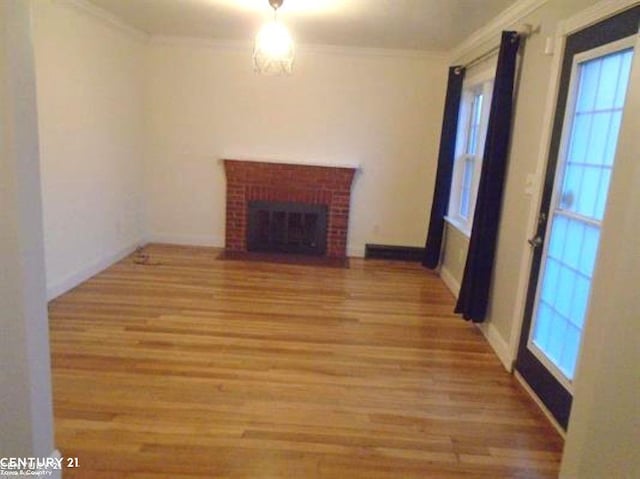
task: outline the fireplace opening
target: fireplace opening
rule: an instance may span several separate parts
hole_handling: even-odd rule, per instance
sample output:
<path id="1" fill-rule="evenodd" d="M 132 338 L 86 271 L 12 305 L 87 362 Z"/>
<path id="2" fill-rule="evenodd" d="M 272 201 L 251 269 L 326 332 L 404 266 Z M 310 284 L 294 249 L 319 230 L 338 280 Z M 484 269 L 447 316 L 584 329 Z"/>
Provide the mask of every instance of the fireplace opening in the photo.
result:
<path id="1" fill-rule="evenodd" d="M 256 200 L 248 202 L 247 251 L 285 253 L 315 255 L 324 255 L 326 251 L 328 209 L 326 205 L 308 204 L 296 202 L 285 202 Z"/>

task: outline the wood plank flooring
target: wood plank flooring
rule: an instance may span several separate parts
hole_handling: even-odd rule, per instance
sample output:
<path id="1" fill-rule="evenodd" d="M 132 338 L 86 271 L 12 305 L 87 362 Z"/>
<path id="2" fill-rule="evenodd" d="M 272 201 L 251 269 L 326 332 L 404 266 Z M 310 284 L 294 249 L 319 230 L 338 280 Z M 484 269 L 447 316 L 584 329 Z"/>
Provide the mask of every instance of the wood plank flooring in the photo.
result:
<path id="1" fill-rule="evenodd" d="M 417 264 L 353 259 L 349 269 L 216 260 L 219 249 L 152 245 L 147 247 L 148 264 L 138 264 L 131 256 L 50 304 L 56 443 L 64 456 L 78 457 L 80 468 L 64 470 L 64 478 L 186 479 L 205 478 L 556 478 L 563 441 L 512 377 L 506 373 L 477 329 L 452 314 L 453 298 L 439 279 Z"/>

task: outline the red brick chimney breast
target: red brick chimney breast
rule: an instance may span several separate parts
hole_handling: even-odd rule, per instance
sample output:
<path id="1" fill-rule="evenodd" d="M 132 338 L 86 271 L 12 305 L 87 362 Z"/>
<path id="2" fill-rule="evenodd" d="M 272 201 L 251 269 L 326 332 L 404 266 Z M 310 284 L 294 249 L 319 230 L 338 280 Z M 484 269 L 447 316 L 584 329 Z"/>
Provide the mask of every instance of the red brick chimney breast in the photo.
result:
<path id="1" fill-rule="evenodd" d="M 326 256 L 336 258 L 346 258 L 346 250 L 350 203 L 351 187 L 356 168 L 279 163 L 223 159 L 227 181 L 226 198 L 226 222 L 225 247 L 227 251 L 244 252 L 247 248 L 247 209 L 249 201 L 258 200 L 295 202 L 326 205 L 328 209 L 327 243 Z"/>

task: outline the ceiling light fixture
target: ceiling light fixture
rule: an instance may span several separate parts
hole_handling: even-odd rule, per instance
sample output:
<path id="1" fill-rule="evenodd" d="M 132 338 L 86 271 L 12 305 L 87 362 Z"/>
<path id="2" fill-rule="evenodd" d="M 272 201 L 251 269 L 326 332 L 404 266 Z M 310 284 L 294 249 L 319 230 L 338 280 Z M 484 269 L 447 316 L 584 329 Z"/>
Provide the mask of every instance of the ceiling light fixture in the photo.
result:
<path id="1" fill-rule="evenodd" d="M 256 37 L 253 55 L 254 68 L 256 72 L 267 74 L 290 74 L 292 70 L 294 58 L 294 48 L 292 39 L 288 31 L 285 26 L 278 22 L 277 16 L 278 10 L 283 5 L 283 0 L 268 0 L 270 5 L 274 11 L 274 16 L 272 21 L 266 24 L 261 28 Z"/>

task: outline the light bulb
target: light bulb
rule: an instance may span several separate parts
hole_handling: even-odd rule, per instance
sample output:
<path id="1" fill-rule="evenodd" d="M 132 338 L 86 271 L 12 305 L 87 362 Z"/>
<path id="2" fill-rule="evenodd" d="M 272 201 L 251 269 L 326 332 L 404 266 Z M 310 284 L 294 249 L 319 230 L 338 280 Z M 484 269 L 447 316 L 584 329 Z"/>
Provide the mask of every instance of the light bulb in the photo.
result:
<path id="1" fill-rule="evenodd" d="M 260 50 L 270 57 L 277 59 L 289 54 L 292 47 L 292 39 L 286 27 L 276 21 L 272 21 L 263 26 L 257 35 L 256 44 Z"/>

